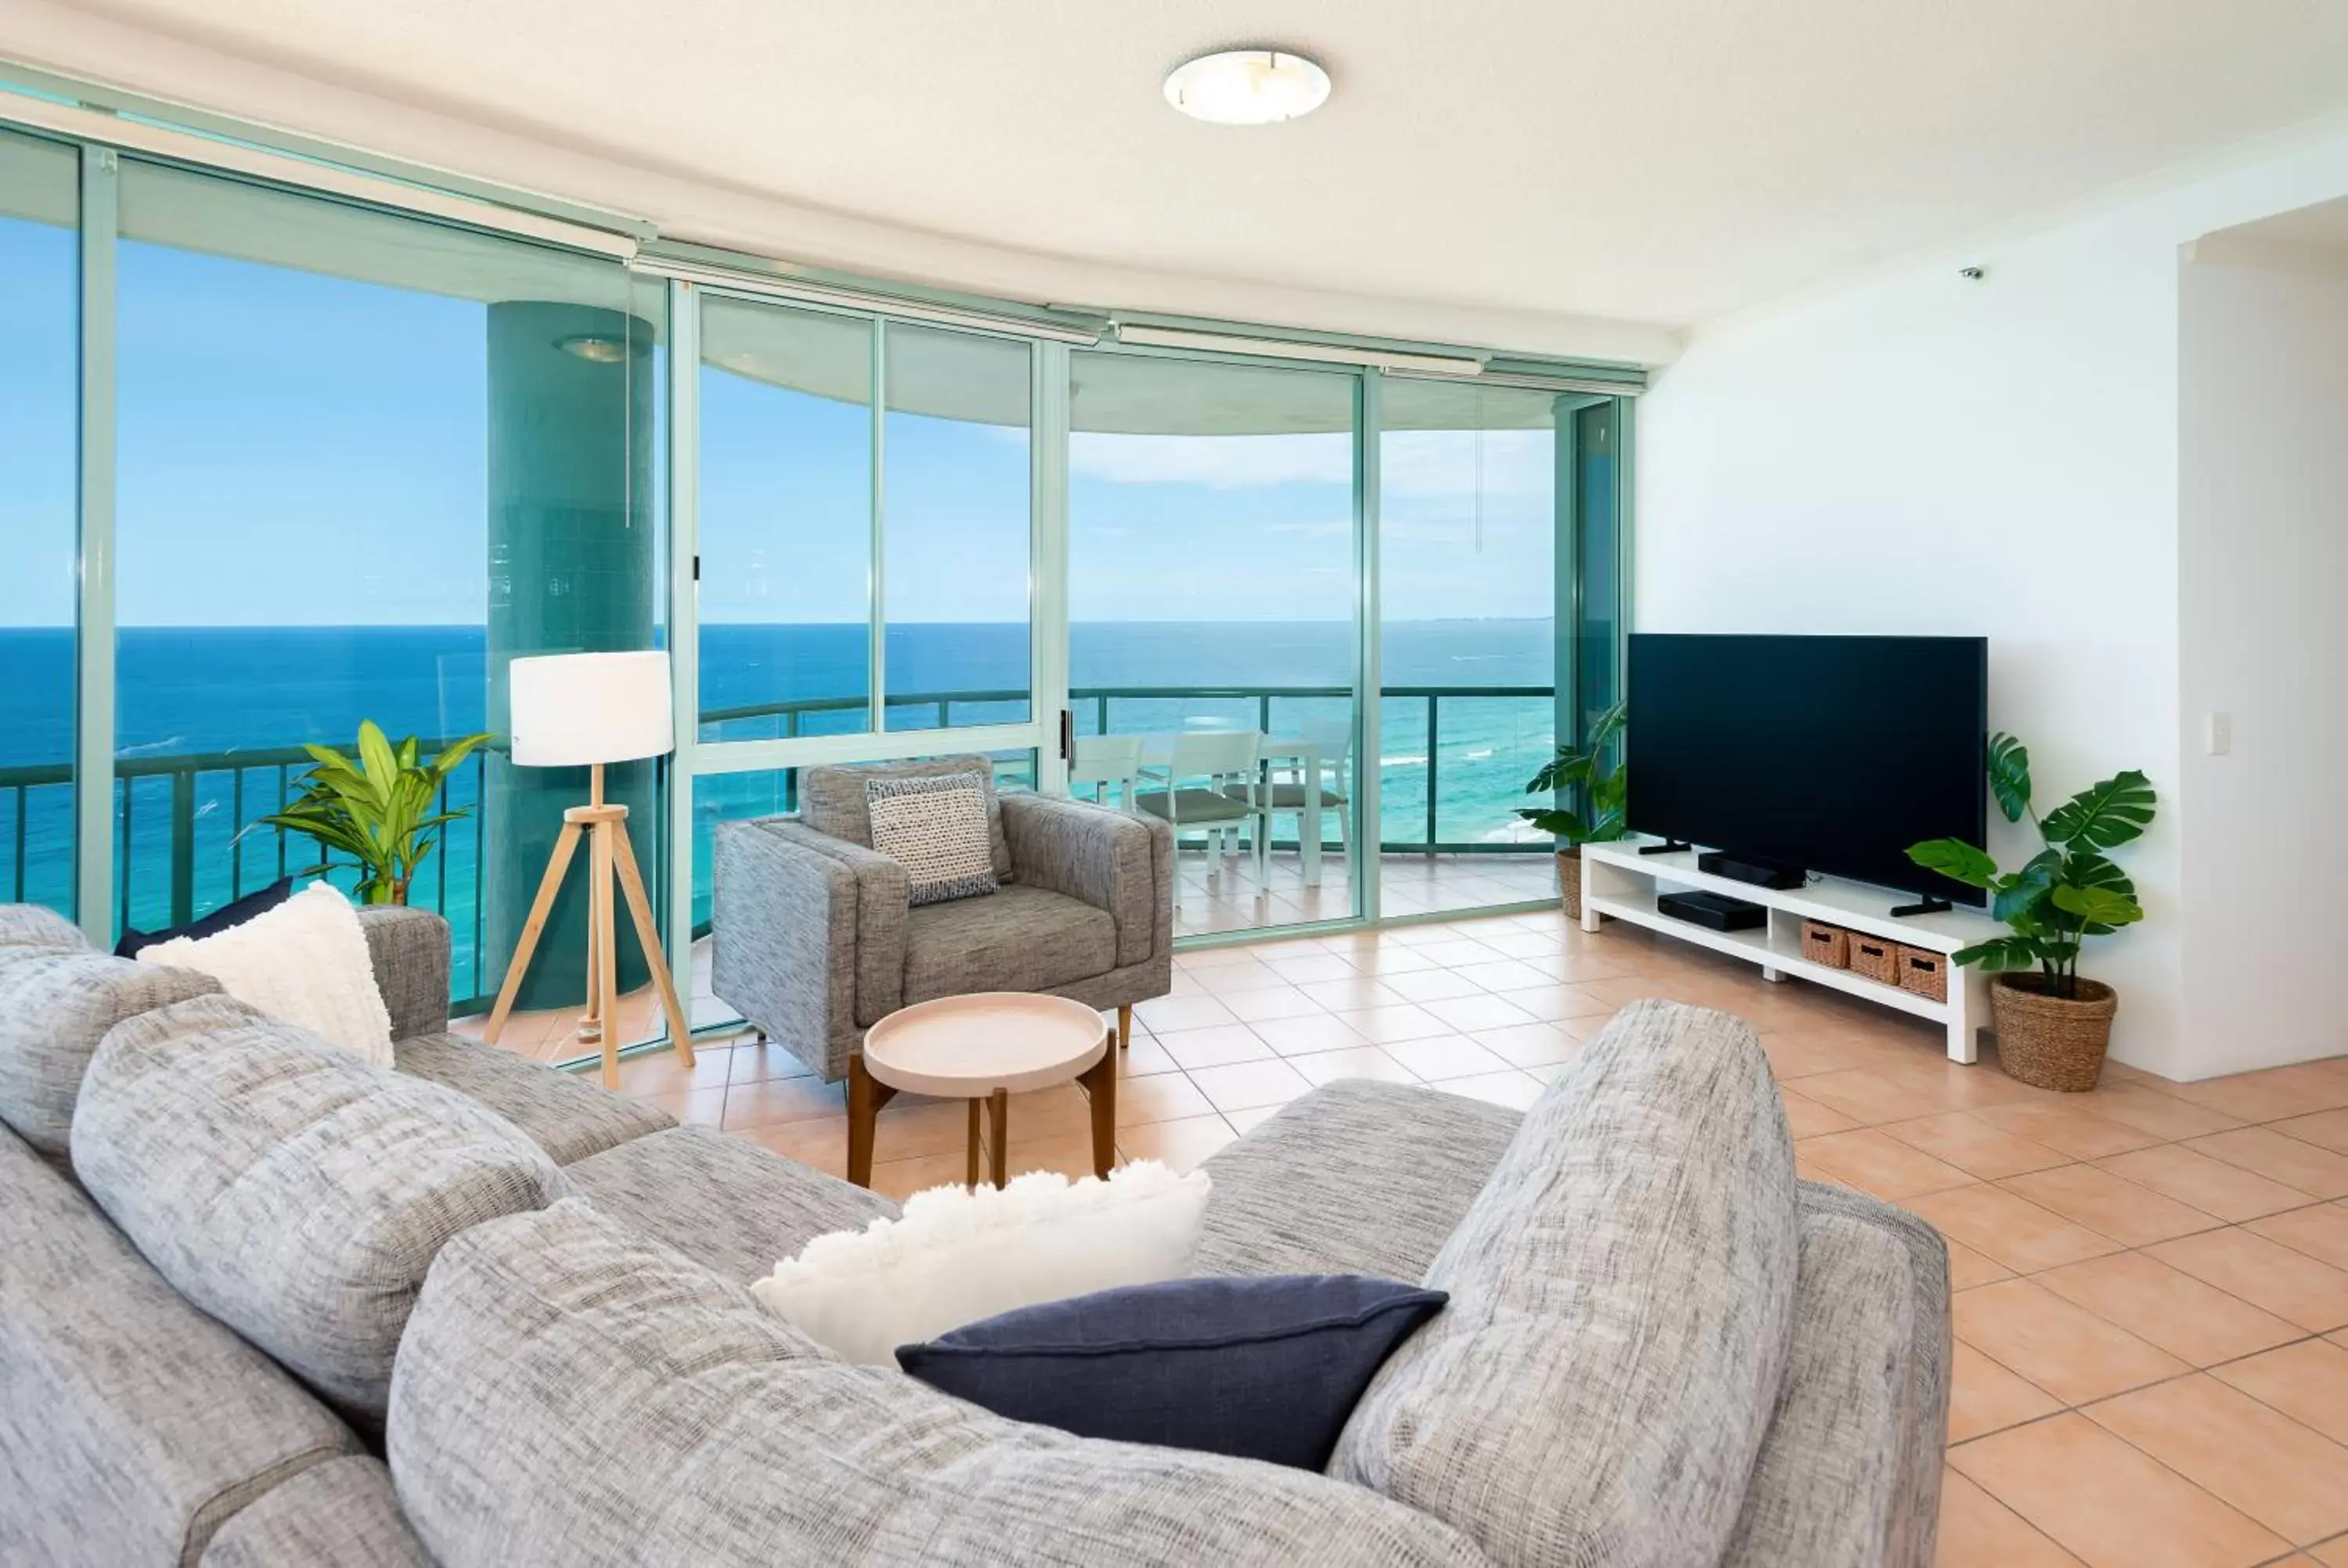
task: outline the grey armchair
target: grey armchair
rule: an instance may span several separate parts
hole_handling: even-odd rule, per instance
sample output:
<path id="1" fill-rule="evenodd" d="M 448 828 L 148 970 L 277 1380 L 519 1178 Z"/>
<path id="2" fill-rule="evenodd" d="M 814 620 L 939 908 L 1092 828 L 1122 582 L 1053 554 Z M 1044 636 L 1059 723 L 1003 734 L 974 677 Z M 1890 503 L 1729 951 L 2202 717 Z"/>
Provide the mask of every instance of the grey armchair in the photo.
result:
<path id="1" fill-rule="evenodd" d="M 866 1029 L 899 1008 L 940 997 L 991 990 L 1044 992 L 1119 1011 L 1118 1044 L 1128 1043 L 1132 1005 L 1170 991 L 1175 877 L 1172 831 L 1165 825 L 1086 802 L 1011 793 L 995 800 L 994 856 L 1002 890 L 993 895 L 910 908 L 904 867 L 871 848 L 863 785 L 868 777 L 975 771 L 992 779 L 992 763 L 981 756 L 861 766 L 805 768 L 799 776 L 800 815 L 722 823 L 716 830 L 713 879 L 713 991 L 828 1081 L 843 1079 Z"/>

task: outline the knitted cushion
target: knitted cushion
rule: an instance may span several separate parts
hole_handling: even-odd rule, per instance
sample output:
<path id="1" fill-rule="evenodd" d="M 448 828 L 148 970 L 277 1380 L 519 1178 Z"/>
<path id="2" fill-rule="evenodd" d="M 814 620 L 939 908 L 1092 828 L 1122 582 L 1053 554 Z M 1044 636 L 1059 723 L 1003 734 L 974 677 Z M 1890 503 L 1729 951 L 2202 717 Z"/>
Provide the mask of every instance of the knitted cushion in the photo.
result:
<path id="1" fill-rule="evenodd" d="M 930 777 L 875 777 L 864 782 L 874 848 L 906 867 L 911 881 L 909 903 L 920 906 L 995 893 L 999 886 L 991 855 L 984 781 L 975 773 Z"/>

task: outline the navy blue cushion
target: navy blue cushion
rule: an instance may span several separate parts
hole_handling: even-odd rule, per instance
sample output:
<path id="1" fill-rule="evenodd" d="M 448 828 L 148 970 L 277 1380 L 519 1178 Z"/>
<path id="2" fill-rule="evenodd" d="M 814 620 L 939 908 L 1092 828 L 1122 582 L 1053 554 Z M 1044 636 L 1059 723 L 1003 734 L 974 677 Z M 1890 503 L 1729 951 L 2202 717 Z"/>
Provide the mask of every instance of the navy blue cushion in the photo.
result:
<path id="1" fill-rule="evenodd" d="M 292 878 L 283 878 L 269 886 L 232 901 L 184 926 L 148 934 L 126 927 L 115 951 L 118 958 L 134 958 L 141 948 L 181 937 L 204 938 L 224 932 L 287 900 L 293 890 Z"/>
<path id="2" fill-rule="evenodd" d="M 932 1386 L 1007 1417 L 1091 1437 L 1212 1451 L 1320 1471 L 1365 1386 L 1392 1352 L 1447 1300 L 1447 1293 L 1353 1275 L 1186 1279 L 1114 1289 L 1006 1312 L 895 1352 L 903 1370 Z"/>

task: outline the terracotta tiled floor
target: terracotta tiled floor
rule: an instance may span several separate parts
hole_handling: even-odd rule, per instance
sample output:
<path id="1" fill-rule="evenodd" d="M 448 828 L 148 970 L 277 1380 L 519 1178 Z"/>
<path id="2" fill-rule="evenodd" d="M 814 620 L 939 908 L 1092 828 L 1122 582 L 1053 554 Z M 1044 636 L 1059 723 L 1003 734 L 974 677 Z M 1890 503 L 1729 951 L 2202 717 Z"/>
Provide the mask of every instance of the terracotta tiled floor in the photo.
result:
<path id="1" fill-rule="evenodd" d="M 1120 1153 L 1190 1166 L 1313 1085 L 1347 1075 L 1418 1081 L 1511 1105 L 1526 1105 L 1625 999 L 1655 994 L 1725 1008 L 1754 1020 L 1778 1075 L 1803 1173 L 1872 1192 L 1932 1220 L 1951 1241 L 1957 1345 L 1941 1560 L 1947 1568 L 2348 1563 L 2348 1059 L 2183 1086 L 2114 1065 L 2096 1092 L 2065 1097 L 2017 1085 L 1989 1060 L 1967 1069 L 1945 1061 L 1937 1030 L 1815 987 L 1764 984 L 1751 968 L 1617 927 L 1591 938 L 1544 913 L 1193 952 L 1179 958 L 1174 995 L 1142 1007 L 1119 1097 Z M 625 1064 L 626 1091 L 834 1173 L 845 1163 L 843 1100 L 775 1049 L 714 1040 L 688 1076 L 665 1053 Z M 897 1194 L 962 1177 L 963 1107 L 901 1099 L 882 1114 L 875 1185 Z M 1084 1106 L 1073 1087 L 1015 1100 L 1009 1121 L 1011 1168 L 1089 1169 Z"/>

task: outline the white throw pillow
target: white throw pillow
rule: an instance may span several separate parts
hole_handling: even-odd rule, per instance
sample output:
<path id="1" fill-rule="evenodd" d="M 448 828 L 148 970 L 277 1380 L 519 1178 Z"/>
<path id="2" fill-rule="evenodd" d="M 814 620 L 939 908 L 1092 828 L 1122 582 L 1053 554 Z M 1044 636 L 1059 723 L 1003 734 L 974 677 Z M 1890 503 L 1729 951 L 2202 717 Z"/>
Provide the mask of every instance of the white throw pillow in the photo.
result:
<path id="1" fill-rule="evenodd" d="M 1153 1160 L 1120 1167 L 1106 1181 L 1037 1172 L 1016 1176 L 1004 1189 L 942 1187 L 915 1194 L 898 1220 L 874 1220 L 865 1230 L 819 1235 L 751 1288 L 763 1305 L 849 1362 L 895 1367 L 894 1349 L 1014 1308 L 1106 1289 L 1186 1276 L 1190 1271 L 1212 1183 L 1203 1171 L 1179 1175 Z"/>
<path id="2" fill-rule="evenodd" d="M 217 979 L 228 995 L 274 1019 L 304 1028 L 373 1066 L 390 1070 L 394 1062 L 389 1016 L 377 989 L 366 938 L 354 907 L 340 891 L 324 881 L 310 884 L 283 903 L 234 927 L 207 938 L 180 938 L 142 948 L 137 961 L 202 972 Z"/>

